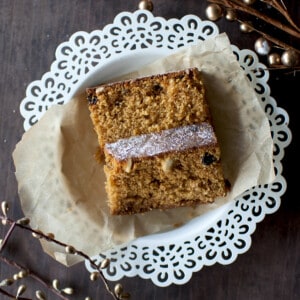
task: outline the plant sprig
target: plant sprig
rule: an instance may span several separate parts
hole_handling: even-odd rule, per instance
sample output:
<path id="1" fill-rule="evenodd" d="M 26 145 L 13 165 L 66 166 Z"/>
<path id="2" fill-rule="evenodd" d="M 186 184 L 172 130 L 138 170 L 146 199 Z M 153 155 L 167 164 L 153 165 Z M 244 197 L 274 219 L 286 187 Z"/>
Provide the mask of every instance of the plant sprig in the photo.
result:
<path id="1" fill-rule="evenodd" d="M 259 34 L 267 43 L 270 42 L 270 46 L 279 50 L 272 53 L 273 55 L 277 55 L 277 61 L 268 62 L 270 66 L 267 70 L 292 70 L 288 74 L 299 72 L 300 54 L 300 49 L 298 43 L 300 40 L 300 27 L 292 18 L 283 0 L 262 0 L 250 2 L 243 0 L 206 0 L 213 5 L 220 8 L 219 17 L 222 17 L 225 12 L 226 14 L 226 18 L 231 21 L 237 21 L 240 25 L 241 31 L 246 32 L 251 32 L 253 31 Z M 273 28 L 281 30 L 282 33 L 289 35 L 289 37 L 279 38 L 276 30 L 274 34 L 269 32 L 261 26 L 252 24 L 252 20 L 247 17 L 253 17 L 265 24 L 271 25 Z M 281 15 L 283 22 L 276 18 L 272 14 L 266 13 L 265 8 L 269 7 L 275 10 Z M 259 1 L 264 4 L 263 9 L 257 8 L 253 4 Z M 241 13 L 238 18 L 236 12 L 242 12 Z M 289 61 L 286 60 L 289 55 Z M 291 43 L 291 37 L 293 38 Z M 266 55 L 264 52 L 262 55 Z"/>
<path id="2" fill-rule="evenodd" d="M 286 25 L 271 17 L 266 14 L 262 13 L 248 5 L 247 5 L 241 1 L 233 0 L 208 0 L 208 2 L 218 4 L 228 9 L 232 9 L 240 11 L 253 16 L 262 20 L 285 32 L 290 35 L 296 38 L 300 38 L 300 31 L 299 27 L 295 24 L 289 15 L 286 9 L 282 6 L 275 0 L 263 0 L 261 1 L 269 5 L 270 5 L 282 14 L 291 26 Z"/>
<path id="3" fill-rule="evenodd" d="M 0 217 L 1 223 L 5 226 L 9 225 L 10 226 L 2 240 L 0 240 L 0 260 L 5 263 L 18 269 L 20 271 L 12 278 L 6 278 L 0 281 L 0 293 L 8 297 L 20 300 L 29 300 L 28 298 L 20 297 L 26 292 L 26 285 L 20 285 L 17 290 L 15 295 L 8 292 L 3 287 L 9 286 L 20 279 L 26 277 L 30 277 L 32 278 L 61 299 L 64 300 L 68 300 L 68 296 L 73 295 L 74 289 L 70 287 L 59 288 L 59 280 L 54 279 L 51 284 L 42 279 L 40 276 L 31 270 L 25 267 L 13 260 L 3 256 L 1 253 L 6 246 L 14 231 L 17 227 L 22 229 L 31 233 L 32 237 L 39 239 L 42 239 L 60 246 L 64 248 L 67 254 L 79 256 L 88 261 L 94 270 L 90 275 L 90 280 L 95 281 L 99 278 L 101 279 L 107 291 L 112 297 L 115 300 L 124 300 L 130 298 L 130 294 L 125 292 L 124 291 L 122 285 L 118 282 L 112 289 L 101 271 L 109 266 L 110 262 L 108 258 L 104 259 L 100 264 L 96 264 L 94 260 L 90 256 L 74 247 L 56 239 L 53 234 L 46 234 L 39 230 L 36 230 L 30 227 L 30 219 L 25 217 L 17 220 L 14 220 L 8 217 L 9 206 L 7 202 L 3 201 L 1 204 L 1 212 Z M 42 300 L 46 299 L 44 293 L 39 289 L 36 293 L 36 297 L 38 300 Z M 91 299 L 87 297 L 86 299 Z"/>

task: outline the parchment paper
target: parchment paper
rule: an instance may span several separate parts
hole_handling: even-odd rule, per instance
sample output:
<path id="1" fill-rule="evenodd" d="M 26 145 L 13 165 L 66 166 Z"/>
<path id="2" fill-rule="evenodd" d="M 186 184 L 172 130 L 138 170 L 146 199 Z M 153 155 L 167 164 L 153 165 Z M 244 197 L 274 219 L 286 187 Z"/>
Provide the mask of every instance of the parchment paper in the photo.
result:
<path id="1" fill-rule="evenodd" d="M 272 158 L 273 146 L 268 120 L 253 89 L 232 52 L 228 36 L 224 33 L 196 45 L 187 47 L 140 70 L 123 78 L 131 78 L 177 70 L 190 67 L 197 67 L 203 72 L 208 98 L 221 148 L 224 172 L 232 185 L 231 191 L 226 198 L 219 198 L 212 204 L 201 205 L 196 208 L 180 208 L 163 211 L 159 210 L 133 216 L 111 216 L 106 203 L 107 199 L 104 187 L 105 179 L 103 168 L 94 159 L 97 147 L 97 137 L 92 127 L 85 95 L 78 95 L 63 105 L 57 105 L 50 108 L 37 124 L 24 133 L 13 154 L 16 170 L 20 200 L 25 215 L 31 219 L 31 225 L 45 232 L 54 233 L 56 238 L 69 244 L 91 256 L 144 235 L 173 229 L 176 224 L 183 224 L 193 218 L 230 201 L 251 187 L 272 182 L 275 178 Z M 44 251 L 65 265 L 72 265 L 81 259 L 66 255 L 62 249 L 50 243 L 42 242 Z"/>

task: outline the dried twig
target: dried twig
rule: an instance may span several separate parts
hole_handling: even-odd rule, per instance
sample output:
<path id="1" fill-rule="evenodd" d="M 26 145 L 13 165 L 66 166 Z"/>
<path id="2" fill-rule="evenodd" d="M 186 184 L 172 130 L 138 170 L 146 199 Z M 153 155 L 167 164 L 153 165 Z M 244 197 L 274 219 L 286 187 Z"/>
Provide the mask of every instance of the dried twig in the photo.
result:
<path id="1" fill-rule="evenodd" d="M 280 1 L 280 2 L 272 0 L 260 0 L 263 2 L 271 6 L 284 16 L 286 19 L 290 24 L 293 27 L 298 31 L 300 32 L 300 29 L 290 16 L 284 3 L 283 0 Z"/>
<path id="2" fill-rule="evenodd" d="M 0 289 L 0 294 L 2 294 L 12 299 L 16 299 L 15 295 L 13 295 L 9 293 L 5 290 L 1 288 Z M 32 299 L 21 297 L 16 298 L 19 300 L 32 300 Z"/>
<path id="3" fill-rule="evenodd" d="M 96 264 L 91 257 L 90 257 L 82 251 L 76 249 L 72 246 L 58 240 L 54 238 L 54 236 L 45 234 L 38 230 L 33 229 L 27 225 L 29 225 L 29 219 L 25 218 L 15 221 L 7 217 L 7 213 L 8 207 L 6 202 L 2 202 L 1 205 L 3 215 L 0 215 L 0 219 L 3 225 L 10 225 L 10 227 L 1 243 L 0 252 L 3 250 L 14 230 L 14 229 L 18 227 L 26 231 L 29 231 L 35 238 L 39 238 L 63 247 L 68 254 L 80 256 L 89 262 L 92 267 L 96 270 L 91 274 L 90 279 L 94 280 L 100 277 L 106 289 L 113 299 L 117 300 L 120 299 L 129 299 L 129 294 L 123 292 L 123 287 L 119 284 L 115 285 L 114 289 L 111 288 L 103 274 L 102 269 L 107 268 L 110 260 L 106 259 L 99 265 Z M 0 260 L 12 266 L 24 271 L 27 275 L 39 282 L 58 296 L 63 300 L 69 299 L 64 296 L 64 293 L 71 294 L 72 290 L 71 288 L 59 289 L 54 286 L 49 284 L 45 281 L 37 274 L 14 261 L 0 255 Z M 15 296 L 13 296 L 4 290 L 0 288 L 0 293 L 1 293 L 7 296 L 15 298 Z M 27 300 L 26 298 L 22 298 L 18 297 L 19 300 Z"/>
<path id="4" fill-rule="evenodd" d="M 16 224 L 17 223 L 13 222 L 10 227 L 7 233 L 2 241 L 0 245 L 0 254 L 2 250 L 2 248 L 3 250 L 10 236 L 15 228 Z M 6 223 L 6 218 L 5 221 Z"/>
<path id="5" fill-rule="evenodd" d="M 49 284 L 40 277 L 39 275 L 25 267 L 12 260 L 9 259 L 1 255 L 0 256 L 0 260 L 4 262 L 9 265 L 10 265 L 20 270 L 22 270 L 26 272 L 27 276 L 29 276 L 31 277 L 40 283 L 45 287 L 55 294 L 60 298 L 64 300 L 68 300 L 68 298 L 64 296 L 61 292 L 53 288 L 52 285 Z"/>
<path id="6" fill-rule="evenodd" d="M 265 39 L 282 48 L 283 49 L 288 49 L 293 50 L 300 54 L 300 50 L 278 39 L 260 30 L 259 30 L 253 26 L 252 26 L 249 24 L 247 25 L 254 31 L 258 33 L 264 37 Z M 238 19 L 236 20 L 240 23 L 243 23 L 243 21 Z"/>
<path id="7" fill-rule="evenodd" d="M 300 38 L 300 32 L 292 27 L 286 25 L 282 23 L 277 20 L 272 18 L 245 4 L 241 1 L 237 2 L 236 0 L 208 0 L 208 2 L 218 4 L 230 9 L 238 10 L 256 17 L 264 21 L 293 36 L 296 38 Z"/>

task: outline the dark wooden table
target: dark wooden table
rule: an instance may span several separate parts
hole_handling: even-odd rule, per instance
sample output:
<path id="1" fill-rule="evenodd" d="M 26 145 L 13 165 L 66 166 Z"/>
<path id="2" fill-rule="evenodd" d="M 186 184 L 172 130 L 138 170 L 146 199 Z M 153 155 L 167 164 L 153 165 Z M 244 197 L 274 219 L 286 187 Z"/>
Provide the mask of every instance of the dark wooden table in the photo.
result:
<path id="1" fill-rule="evenodd" d="M 166 288 L 157 287 L 151 281 L 138 278 L 125 278 L 121 280 L 126 290 L 130 291 L 133 299 L 240 299 L 263 299 L 296 300 L 300 299 L 300 207 L 298 183 L 299 163 L 299 131 L 295 130 L 297 125 L 300 88 L 299 72 L 294 74 L 278 71 L 271 71 L 269 82 L 272 95 L 280 106 L 286 110 L 290 117 L 290 128 L 293 134 L 293 140 L 286 150 L 283 162 L 283 174 L 287 181 L 288 187 L 282 198 L 282 204 L 277 212 L 267 216 L 258 226 L 252 237 L 252 247 L 244 254 L 239 256 L 235 262 L 229 265 L 218 264 L 204 268 L 193 276 L 187 284 L 181 286 L 173 285 Z M 19 112 L 20 101 L 24 98 L 27 85 L 32 81 L 40 79 L 43 74 L 48 71 L 53 60 L 56 47 L 70 37 L 74 33 L 81 30 L 90 32 L 96 29 L 102 29 L 107 23 L 112 23 L 115 15 L 122 11 L 133 11 L 137 9 L 139 1 L 103 0 L 50 0 L 0 0 L 0 89 L 1 93 L 0 106 L 0 201 L 6 200 L 10 206 L 10 216 L 17 219 L 23 216 L 19 201 L 12 157 L 12 152 L 17 142 L 21 139 L 23 132 L 23 120 Z M 83 299 L 88 295 L 95 299 L 111 299 L 102 285 L 91 282 L 83 264 L 79 264 L 69 268 L 62 266 L 42 251 L 39 243 L 21 230 L 17 230 L 1 254 L 21 263 L 37 272 L 45 280 L 56 278 L 61 280 L 62 285 L 70 285 L 77 291 L 72 299 Z M 154 0 L 154 14 L 169 18 L 180 18 L 187 14 L 194 14 L 205 20 L 205 9 L 208 5 L 207 1 L 185 0 Z M 222 20 L 216 21 L 221 31 L 226 31 L 232 43 L 239 47 L 252 49 L 258 34 L 254 33 L 249 34 L 241 33 L 237 24 Z M 299 0 L 284 1 L 292 16 L 300 24 L 300 7 Z M 12 277 L 17 270 L 0 261 L 0 280 Z M 35 290 L 41 288 L 39 284 L 27 278 L 28 290 L 26 296 L 33 299 Z M 4 235 L 8 227 L 0 226 L 0 237 Z M 47 299 L 57 299 L 50 292 Z M 4 295 L 0 293 L 0 299 L 7 299 Z M 295 42 L 289 37 L 285 41 Z M 13 291 L 15 286 L 8 290 Z"/>

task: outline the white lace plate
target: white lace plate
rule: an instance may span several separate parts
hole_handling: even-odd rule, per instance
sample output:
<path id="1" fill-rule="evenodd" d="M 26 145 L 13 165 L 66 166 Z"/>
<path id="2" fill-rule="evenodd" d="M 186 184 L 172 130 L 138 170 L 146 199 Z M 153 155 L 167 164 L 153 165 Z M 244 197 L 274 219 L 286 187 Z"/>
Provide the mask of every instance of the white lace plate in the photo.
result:
<path id="1" fill-rule="evenodd" d="M 258 96 L 269 120 L 274 144 L 274 160 L 276 179 L 272 184 L 258 186 L 247 191 L 229 203 L 198 218 L 179 228 L 166 233 L 157 234 L 140 238 L 120 247 L 94 257 L 97 262 L 108 256 L 112 262 L 103 275 L 108 279 L 114 281 L 126 276 L 128 277 L 139 276 L 146 279 L 151 279 L 157 286 L 167 286 L 171 284 L 184 284 L 190 279 L 193 273 L 199 271 L 204 265 L 209 266 L 218 263 L 226 265 L 234 262 L 238 255 L 247 251 L 251 244 L 251 235 L 260 221 L 268 214 L 274 213 L 280 206 L 281 197 L 286 189 L 286 182 L 282 175 L 282 166 L 281 161 L 284 155 L 284 149 L 291 142 L 291 133 L 288 127 L 289 119 L 288 115 L 270 95 L 270 89 L 267 83 L 269 74 L 264 65 L 260 63 L 257 56 L 253 51 L 246 49 L 241 50 L 232 44 L 232 49 Z M 154 17 L 150 12 L 140 10 L 133 13 L 123 12 L 117 15 L 113 23 L 91 33 L 77 32 L 71 36 L 69 40 L 59 45 L 56 51 L 56 58 L 49 71 L 39 80 L 33 82 L 27 87 L 25 99 L 21 102 L 20 110 L 24 120 L 24 129 L 27 130 L 40 119 L 50 106 L 67 102 L 79 90 L 96 83 L 92 81 L 102 77 L 108 79 L 134 70 L 179 48 L 219 34 L 217 26 L 209 21 L 204 21 L 193 15 L 188 15 L 180 19 L 172 19 L 166 20 L 160 17 Z M 90 271 L 94 270 L 86 261 L 86 268 Z"/>

